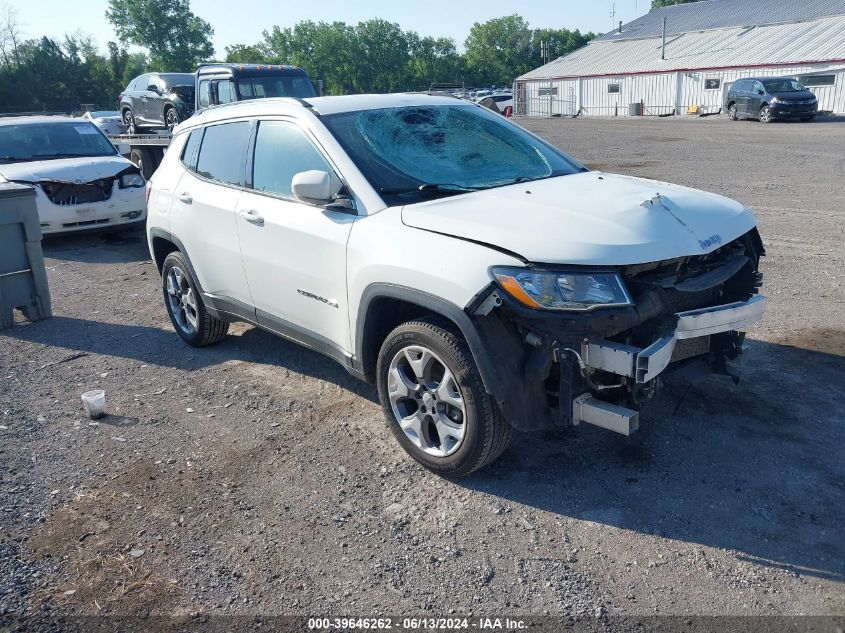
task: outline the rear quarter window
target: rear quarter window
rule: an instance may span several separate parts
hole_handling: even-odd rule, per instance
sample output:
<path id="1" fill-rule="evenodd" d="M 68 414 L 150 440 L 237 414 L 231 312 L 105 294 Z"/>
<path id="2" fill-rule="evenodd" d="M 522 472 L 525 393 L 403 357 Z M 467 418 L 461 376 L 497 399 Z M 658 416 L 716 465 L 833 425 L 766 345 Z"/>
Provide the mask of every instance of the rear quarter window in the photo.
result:
<path id="1" fill-rule="evenodd" d="M 201 176 L 223 183 L 240 186 L 244 185 L 244 169 L 245 159 L 250 133 L 250 122 L 245 121 L 208 126 L 205 130 L 197 159 L 196 172 Z"/>
<path id="2" fill-rule="evenodd" d="M 203 129 L 199 128 L 190 132 L 187 142 L 184 147 L 180 158 L 184 165 L 193 171 L 196 171 L 198 152 L 202 138 Z"/>

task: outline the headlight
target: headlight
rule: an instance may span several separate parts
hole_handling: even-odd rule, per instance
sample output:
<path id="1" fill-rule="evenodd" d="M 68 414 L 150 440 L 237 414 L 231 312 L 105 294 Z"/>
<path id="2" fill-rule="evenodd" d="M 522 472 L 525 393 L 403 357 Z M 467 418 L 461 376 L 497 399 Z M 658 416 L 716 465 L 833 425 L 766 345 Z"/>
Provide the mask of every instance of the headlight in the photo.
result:
<path id="1" fill-rule="evenodd" d="M 771 99 L 771 103 L 779 103 L 783 101 L 778 97 L 777 96 L 773 96 Z"/>
<path id="2" fill-rule="evenodd" d="M 494 277 L 504 291 L 523 305 L 537 309 L 585 311 L 601 307 L 620 307 L 634 304 L 619 274 L 612 272 L 593 272 L 547 271 L 519 268 L 494 267 L 491 271 Z"/>
<path id="3" fill-rule="evenodd" d="M 817 98 L 813 98 L 809 100 L 808 103 L 812 105 L 817 103 Z"/>
<path id="4" fill-rule="evenodd" d="M 119 185 L 121 189 L 130 188 L 145 187 L 145 181 L 142 175 L 138 173 L 128 173 L 121 176 L 119 181 Z"/>

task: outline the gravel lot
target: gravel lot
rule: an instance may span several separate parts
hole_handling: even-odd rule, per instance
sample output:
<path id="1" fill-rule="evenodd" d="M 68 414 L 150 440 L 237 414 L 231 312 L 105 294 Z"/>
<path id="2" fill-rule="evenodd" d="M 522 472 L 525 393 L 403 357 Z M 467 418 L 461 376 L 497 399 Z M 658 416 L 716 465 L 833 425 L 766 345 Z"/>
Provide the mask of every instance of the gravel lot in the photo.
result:
<path id="1" fill-rule="evenodd" d="M 670 614 L 845 615 L 845 350 L 843 272 L 845 268 L 845 121 L 769 125 L 713 119 L 686 120 L 533 120 L 526 125 L 596 169 L 680 182 L 737 198 L 756 211 L 768 252 L 763 268 L 770 307 L 764 322 L 750 332 L 752 352 L 740 385 L 713 378 L 692 389 L 676 412 L 679 392 L 671 389 L 645 415 L 635 442 L 589 427 L 573 433 L 519 434 L 495 466 L 457 482 L 435 477 L 405 457 L 385 428 L 374 388 L 357 382 L 331 361 L 242 324 L 219 346 L 202 350 L 185 347 L 171 329 L 142 235 L 53 238 L 45 243 L 55 318 L 0 331 L 0 621 L 40 613 L 95 614 L 268 614 L 347 615 L 551 614 L 573 616 Z M 105 388 L 111 415 L 94 425 L 84 417 L 78 395 L 91 388 Z"/>

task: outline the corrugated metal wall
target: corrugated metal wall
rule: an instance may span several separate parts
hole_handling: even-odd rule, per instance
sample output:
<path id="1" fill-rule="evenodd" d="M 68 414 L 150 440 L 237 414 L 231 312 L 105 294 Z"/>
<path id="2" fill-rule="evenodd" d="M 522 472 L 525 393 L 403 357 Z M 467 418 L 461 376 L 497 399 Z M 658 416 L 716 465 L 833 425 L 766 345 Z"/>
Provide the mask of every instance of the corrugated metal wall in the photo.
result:
<path id="1" fill-rule="evenodd" d="M 716 70 L 698 70 L 690 72 L 672 72 L 621 76 L 589 77 L 575 79 L 518 81 L 517 85 L 515 110 L 518 115 L 531 116 L 573 115 L 579 111 L 582 115 L 599 116 L 628 116 L 630 104 L 642 103 L 642 112 L 646 115 L 670 114 L 674 109 L 680 114 L 687 113 L 693 105 L 699 113 L 719 112 L 728 87 L 739 78 L 753 76 L 792 76 L 812 74 L 832 74 L 836 77 L 834 85 L 809 88 L 819 97 L 819 109 L 845 115 L 845 70 L 842 66 L 810 65 L 799 66 Z M 708 85 L 708 80 L 719 80 L 719 88 Z"/>

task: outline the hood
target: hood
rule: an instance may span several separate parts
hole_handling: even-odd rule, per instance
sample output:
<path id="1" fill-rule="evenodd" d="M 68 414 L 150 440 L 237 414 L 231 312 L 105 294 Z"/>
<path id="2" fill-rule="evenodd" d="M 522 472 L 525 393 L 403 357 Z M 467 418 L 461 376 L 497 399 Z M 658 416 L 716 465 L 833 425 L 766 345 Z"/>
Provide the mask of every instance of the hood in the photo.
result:
<path id="1" fill-rule="evenodd" d="M 517 254 L 528 261 L 539 263 L 589 265 L 623 265 L 651 262 L 707 253 L 740 236 L 755 226 L 755 217 L 739 203 L 721 196 L 662 182 L 597 172 L 575 174 L 481 191 L 405 206 L 402 211 L 403 222 L 409 226 L 488 244 Z"/>
<path id="2" fill-rule="evenodd" d="M 0 164 L 0 176 L 9 181 L 27 182 L 32 183 L 44 180 L 54 181 L 59 180 L 63 181 L 84 183 L 105 178 L 113 177 L 127 169 L 135 167 L 130 161 L 118 155 L 114 156 L 60 159 L 17 163 L 11 164 Z"/>
<path id="3" fill-rule="evenodd" d="M 808 90 L 802 91 L 769 92 L 769 94 L 783 100 L 796 101 L 807 101 L 816 98 L 815 94 Z"/>

